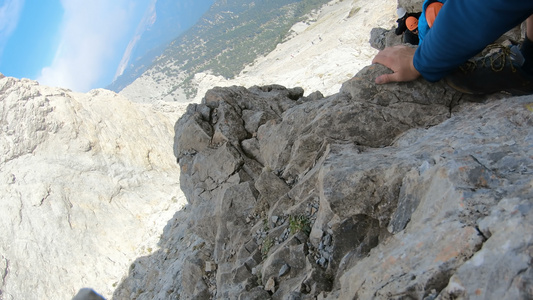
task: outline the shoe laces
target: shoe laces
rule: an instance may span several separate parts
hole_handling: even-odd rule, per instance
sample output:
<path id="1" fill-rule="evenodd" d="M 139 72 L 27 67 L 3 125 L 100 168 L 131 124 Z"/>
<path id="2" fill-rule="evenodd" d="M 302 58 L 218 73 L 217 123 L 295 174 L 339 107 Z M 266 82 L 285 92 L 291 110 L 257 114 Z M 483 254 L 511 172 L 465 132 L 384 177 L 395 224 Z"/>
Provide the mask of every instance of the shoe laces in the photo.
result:
<path id="1" fill-rule="evenodd" d="M 485 48 L 484 52 L 487 53 L 485 56 L 476 58 L 468 61 L 463 65 L 459 67 L 463 72 L 468 73 L 473 71 L 477 68 L 486 68 L 490 67 L 491 70 L 495 72 L 499 72 L 503 70 L 507 66 L 505 65 L 510 65 L 511 71 L 516 72 L 515 62 L 519 67 L 524 63 L 524 59 L 522 55 L 517 46 L 510 47 L 499 44 L 490 44 Z"/>

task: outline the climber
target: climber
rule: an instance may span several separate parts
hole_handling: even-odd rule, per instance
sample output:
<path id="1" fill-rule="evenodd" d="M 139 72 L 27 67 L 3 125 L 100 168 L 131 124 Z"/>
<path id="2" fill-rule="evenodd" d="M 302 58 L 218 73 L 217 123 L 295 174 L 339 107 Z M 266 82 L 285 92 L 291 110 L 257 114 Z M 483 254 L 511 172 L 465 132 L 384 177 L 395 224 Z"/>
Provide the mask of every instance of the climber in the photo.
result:
<path id="1" fill-rule="evenodd" d="M 409 16 L 406 20 L 405 24 L 406 22 L 407 29 L 404 36 L 404 41 L 411 44 L 416 45 L 418 45 L 419 41 L 418 34 L 418 20 L 417 18 L 413 16 Z"/>
<path id="2" fill-rule="evenodd" d="M 401 7 L 397 9 L 398 18 L 397 20 L 398 26 L 395 31 L 395 34 L 398 35 L 404 34 L 403 38 L 403 42 L 408 43 L 414 45 L 418 45 L 419 41 L 418 34 L 418 19 L 422 13 L 407 13 L 406 10 Z"/>
<path id="3" fill-rule="evenodd" d="M 506 91 L 516 95 L 533 93 L 533 1 L 513 0 L 502 1 L 498 0 L 472 0 L 468 1 L 454 0 L 447 0 L 442 7 L 430 30 L 416 49 L 403 45 L 386 48 L 378 53 L 372 63 L 379 63 L 391 69 L 394 73 L 379 75 L 375 81 L 379 84 L 394 82 L 412 81 L 421 76 L 432 83 L 444 78 L 453 87 L 463 92 L 477 94 L 492 93 L 500 91 Z M 507 31 L 522 23 L 526 19 L 526 36 L 520 48 L 516 47 L 512 48 L 504 47 L 490 56 L 470 64 L 466 62 Z M 460 68 L 460 66 L 467 63 L 467 67 Z"/>

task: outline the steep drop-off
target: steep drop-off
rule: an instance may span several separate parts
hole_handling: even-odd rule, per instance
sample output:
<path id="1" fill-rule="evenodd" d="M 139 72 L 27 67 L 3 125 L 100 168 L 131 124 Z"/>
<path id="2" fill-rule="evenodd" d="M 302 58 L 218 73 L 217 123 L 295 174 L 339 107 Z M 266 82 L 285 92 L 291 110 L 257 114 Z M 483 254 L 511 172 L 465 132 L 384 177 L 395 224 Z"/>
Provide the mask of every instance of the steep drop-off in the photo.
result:
<path id="1" fill-rule="evenodd" d="M 156 249 L 160 233 L 167 220 L 186 203 L 179 188 L 179 171 L 172 156 L 172 120 L 180 116 L 179 109 L 166 104 L 143 105 L 134 103 L 108 90 L 94 90 L 86 94 L 74 93 L 65 89 L 41 86 L 37 82 L 6 77 L 0 74 L 0 233 L 0 299 L 70 299 L 82 287 L 92 287 L 108 298 L 127 271 L 129 266 L 136 257 L 148 254 Z"/>

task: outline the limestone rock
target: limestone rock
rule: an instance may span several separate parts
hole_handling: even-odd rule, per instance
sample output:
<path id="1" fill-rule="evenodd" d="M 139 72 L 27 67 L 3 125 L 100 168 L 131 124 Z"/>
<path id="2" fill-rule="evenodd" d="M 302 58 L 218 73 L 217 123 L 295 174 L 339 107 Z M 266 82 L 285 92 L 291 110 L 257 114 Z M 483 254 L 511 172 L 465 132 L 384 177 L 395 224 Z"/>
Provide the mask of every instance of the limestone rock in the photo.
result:
<path id="1" fill-rule="evenodd" d="M 32 81 L 0 77 L 2 132 L 0 139 L 2 186 L 0 251 L 1 297 L 31 299 L 34 293 L 49 299 L 68 299 L 85 285 L 116 299 L 530 299 L 533 274 L 531 269 L 533 174 L 533 97 L 473 99 L 454 91 L 442 83 L 429 84 L 422 79 L 408 83 L 375 86 L 374 77 L 389 70 L 381 66 L 366 66 L 376 52 L 365 44 L 371 27 L 392 28 L 396 3 L 383 1 L 336 1 L 325 7 L 313 27 L 300 23 L 294 39 L 256 63 L 264 74 L 276 69 L 282 75 L 265 77 L 247 68 L 247 87 L 210 88 L 201 102 L 189 106 L 172 130 L 171 124 L 181 115 L 181 107 L 159 101 L 148 87 L 132 91 L 139 99 L 154 105 L 133 104 L 114 93 L 97 90 L 85 95 L 44 87 Z M 329 34 L 312 39 L 326 18 L 340 24 L 341 35 Z M 381 47 L 396 42 L 390 32 L 376 30 L 371 40 Z M 301 83 L 310 91 L 263 83 L 267 80 L 295 86 Z M 416 11 L 417 1 L 399 1 L 410 11 Z M 173 133 L 175 159 L 168 154 Z M 329 61 L 332 56 L 344 57 L 343 63 Z M 377 5 L 381 13 L 368 14 Z M 183 189 L 189 204 L 184 200 L 178 187 Z M 300 57 L 298 65 L 290 59 Z"/>
<path id="2" fill-rule="evenodd" d="M 370 37 L 369 42 L 372 47 L 378 50 L 382 50 L 387 47 L 391 47 L 396 45 L 403 44 L 402 39 L 402 35 L 395 35 L 395 28 L 391 29 L 377 28 L 373 28 L 370 33 Z"/>
<path id="3" fill-rule="evenodd" d="M 276 283 L 274 277 L 270 277 L 267 281 L 264 288 L 267 291 L 269 291 L 273 293 L 276 291 Z"/>
<path id="4" fill-rule="evenodd" d="M 154 106 L 134 104 L 114 93 L 103 90 L 94 90 L 86 94 L 74 93 L 68 90 L 43 86 L 33 81 L 0 76 L 0 189 L 2 196 L 0 202 L 0 291 L 2 299 L 35 299 L 36 295 L 48 299 L 71 299 L 81 288 L 89 286 L 108 298 L 126 273 L 129 266 L 136 257 L 149 254 L 157 248 L 158 237 L 169 218 L 186 203 L 178 187 L 179 173 L 169 150 L 172 146 L 172 124 L 179 114 L 179 109 L 163 111 Z"/>
<path id="5" fill-rule="evenodd" d="M 533 180 L 532 97 L 518 97 L 500 100 L 498 96 L 481 99 L 465 96 L 440 83 L 429 83 L 421 79 L 411 83 L 375 85 L 373 79 L 388 69 L 373 64 L 342 85 L 340 93 L 325 97 L 304 97 L 300 90 L 277 86 L 216 88 L 207 93 L 203 103 L 192 105 L 177 123 L 174 149 L 182 170 L 182 187 L 190 202 L 189 212 L 171 222 L 161 242 L 165 249 L 184 249 L 184 242 L 175 238 L 205 243 L 203 253 L 217 264 L 216 277 L 211 279 L 203 275 L 202 280 L 213 285 L 209 297 L 255 299 L 262 297 L 277 299 L 350 299 L 354 297 L 361 299 L 445 299 L 477 295 L 518 298 L 530 296 L 528 285 L 532 280 L 528 258 L 532 240 L 529 202 Z M 159 284 L 142 283 L 151 274 L 147 271 L 138 279 L 132 274 L 115 294 L 127 297 L 133 288 L 179 294 L 186 298 L 200 297 L 197 292 Z M 162 283 L 175 280 L 174 267 L 167 263 L 157 266 Z M 206 137 L 194 143 L 187 128 L 205 128 Z M 168 255 L 156 252 L 150 259 L 154 265 Z M 191 253 L 186 251 L 174 257 L 178 262 Z M 483 270 L 479 277 L 471 275 L 478 270 Z M 145 292 L 145 296 L 151 298 L 156 294 Z"/>
<path id="6" fill-rule="evenodd" d="M 407 12 L 420 12 L 422 9 L 423 0 L 398 0 L 398 7 L 402 7 L 406 9 Z"/>
<path id="7" fill-rule="evenodd" d="M 490 299 L 498 299 L 511 295 L 526 295 L 530 292 L 525 286 L 519 287 L 499 278 L 496 274 L 513 273 L 521 260 L 518 254 L 499 256 L 505 260 L 515 258 L 515 264 L 499 265 L 480 259 L 484 253 L 494 251 L 504 245 L 512 245 L 509 250 L 523 244 L 510 235 L 498 247 L 492 243 L 497 241 L 480 230 L 480 225 L 499 219 L 497 228 L 507 228 L 514 218 L 503 218 L 504 213 L 496 213 L 497 207 L 519 202 L 530 198 L 531 175 L 519 174 L 514 167 L 529 156 L 530 150 L 527 125 L 532 123 L 532 112 L 527 109 L 533 100 L 530 96 L 482 104 L 466 104 L 461 111 L 442 124 L 429 129 L 424 133 L 409 132 L 394 144 L 404 149 L 397 151 L 397 156 L 417 156 L 422 159 L 404 183 L 409 192 L 400 194 L 399 203 L 409 203 L 409 221 L 397 233 L 373 249 L 366 258 L 347 262 L 349 270 L 339 277 L 339 292 L 332 293 L 330 298 L 342 297 L 355 294 L 362 298 L 373 297 L 383 299 L 396 294 L 407 295 L 415 300 L 434 295 L 446 300 L 448 296 L 469 298 L 481 294 Z M 460 281 L 459 276 L 472 265 L 493 270 L 491 275 L 483 277 L 476 275 L 468 278 L 470 286 Z M 527 212 L 519 217 L 523 223 L 520 227 L 528 230 Z M 518 277 L 520 282 L 531 280 L 527 272 Z M 361 270 L 369 270 L 364 280 L 357 276 Z M 523 270 L 531 268 L 527 263 L 521 263 Z M 524 235 L 530 240 L 531 234 L 524 231 Z M 425 268 L 413 268 L 414 263 Z M 507 161 L 510 165 L 504 166 L 503 161 Z"/>

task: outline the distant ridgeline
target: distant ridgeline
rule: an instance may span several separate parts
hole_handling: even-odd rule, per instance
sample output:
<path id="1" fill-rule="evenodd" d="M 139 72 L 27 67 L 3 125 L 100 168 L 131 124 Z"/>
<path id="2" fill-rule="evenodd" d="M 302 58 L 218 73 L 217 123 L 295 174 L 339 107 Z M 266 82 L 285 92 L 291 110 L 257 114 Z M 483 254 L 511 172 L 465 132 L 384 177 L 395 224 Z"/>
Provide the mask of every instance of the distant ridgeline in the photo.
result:
<path id="1" fill-rule="evenodd" d="M 151 69 L 161 77 L 177 77 L 181 74 L 181 80 L 177 80 L 174 89 L 182 88 L 189 98 L 196 94 L 196 88 L 190 83 L 195 73 L 211 70 L 213 74 L 231 78 L 238 74 L 248 64 L 252 63 L 256 57 L 269 53 L 286 37 L 290 29 L 296 22 L 304 20 L 305 15 L 331 0 L 261 0 L 257 1 L 243 0 L 217 0 L 197 24 L 174 40 L 169 45 L 155 61 L 139 60 L 138 64 L 129 68 L 107 88 L 118 92 L 135 80 L 147 70 Z"/>

